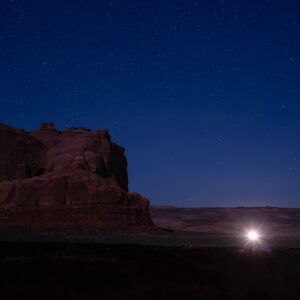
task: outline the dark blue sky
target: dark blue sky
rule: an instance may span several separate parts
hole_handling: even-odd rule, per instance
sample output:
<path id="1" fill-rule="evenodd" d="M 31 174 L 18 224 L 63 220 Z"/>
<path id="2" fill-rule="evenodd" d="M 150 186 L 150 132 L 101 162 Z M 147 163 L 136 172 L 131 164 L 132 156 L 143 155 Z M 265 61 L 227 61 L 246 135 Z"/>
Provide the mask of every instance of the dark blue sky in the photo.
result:
<path id="1" fill-rule="evenodd" d="M 181 206 L 262 206 L 266 205 L 300 207 L 300 73 L 299 69 L 300 51 L 300 2 L 296 0 L 193 0 L 145 1 L 29 0 L 1 0 L 0 8 L 0 121 L 25 130 L 36 129 L 42 121 L 53 121 L 58 129 L 83 126 L 93 129 L 108 129 L 113 141 L 125 147 L 129 165 L 130 190 L 139 192 L 149 198 L 152 204 L 165 204 Z"/>

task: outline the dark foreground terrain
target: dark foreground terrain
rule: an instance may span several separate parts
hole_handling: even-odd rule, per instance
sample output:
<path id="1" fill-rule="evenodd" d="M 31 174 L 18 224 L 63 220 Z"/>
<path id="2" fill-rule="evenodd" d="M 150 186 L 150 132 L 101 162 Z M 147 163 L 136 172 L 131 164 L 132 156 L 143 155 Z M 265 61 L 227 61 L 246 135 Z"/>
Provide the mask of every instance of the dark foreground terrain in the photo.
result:
<path id="1" fill-rule="evenodd" d="M 223 237 L 223 245 L 212 246 L 208 236 L 203 236 L 196 242 L 194 237 L 189 242 L 178 237 L 124 236 L 103 236 L 97 239 L 92 234 L 87 238 L 82 238 L 82 242 L 75 242 L 74 237 L 65 239 L 57 238 L 59 242 L 52 239 L 56 236 L 53 232 L 51 242 L 33 241 L 33 233 L 31 242 L 8 240 L 2 231 L 0 242 L 0 299 L 187 299 L 300 299 L 300 248 L 287 248 L 278 247 L 253 249 L 240 246 L 224 246 L 227 237 Z M 11 236 L 20 237 L 20 233 Z M 39 239 L 43 233 L 39 233 Z M 212 238 L 217 240 L 216 236 Z"/>

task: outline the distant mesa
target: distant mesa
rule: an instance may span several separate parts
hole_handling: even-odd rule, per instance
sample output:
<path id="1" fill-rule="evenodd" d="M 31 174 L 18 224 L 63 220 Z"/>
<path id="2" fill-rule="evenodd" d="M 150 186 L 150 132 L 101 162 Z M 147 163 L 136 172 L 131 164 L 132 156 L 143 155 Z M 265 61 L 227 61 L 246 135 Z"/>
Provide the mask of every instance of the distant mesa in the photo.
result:
<path id="1" fill-rule="evenodd" d="M 50 123 L 41 123 L 40 125 L 40 129 L 49 129 L 56 130 L 53 122 L 48 122 Z"/>
<path id="2" fill-rule="evenodd" d="M 128 187 L 127 162 L 123 148 L 112 142 L 106 130 L 91 130 L 84 128 L 71 128 L 67 130 L 57 131 L 53 123 L 41 123 L 38 130 L 27 132 L 0 123 L 0 228 L 21 228 L 94 231 L 121 232 L 141 232 L 155 230 L 149 211 L 149 201 L 145 198 L 136 193 L 128 193 Z"/>

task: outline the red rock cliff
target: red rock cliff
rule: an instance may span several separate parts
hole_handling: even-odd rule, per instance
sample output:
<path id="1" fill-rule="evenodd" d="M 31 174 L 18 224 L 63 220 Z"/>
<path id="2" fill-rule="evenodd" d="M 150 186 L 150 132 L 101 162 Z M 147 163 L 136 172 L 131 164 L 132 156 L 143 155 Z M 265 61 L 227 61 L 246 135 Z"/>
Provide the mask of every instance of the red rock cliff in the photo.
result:
<path id="1" fill-rule="evenodd" d="M 138 194 L 128 192 L 127 163 L 123 148 L 111 142 L 108 132 L 104 130 L 97 130 L 93 131 L 83 128 L 72 128 L 68 130 L 60 131 L 56 130 L 53 123 L 42 123 L 38 130 L 30 132 L 25 132 L 0 123 L 0 228 L 13 227 L 24 227 L 44 229 L 58 229 L 100 231 L 130 231 L 134 232 L 147 231 L 154 227 L 149 212 L 149 201 Z"/>

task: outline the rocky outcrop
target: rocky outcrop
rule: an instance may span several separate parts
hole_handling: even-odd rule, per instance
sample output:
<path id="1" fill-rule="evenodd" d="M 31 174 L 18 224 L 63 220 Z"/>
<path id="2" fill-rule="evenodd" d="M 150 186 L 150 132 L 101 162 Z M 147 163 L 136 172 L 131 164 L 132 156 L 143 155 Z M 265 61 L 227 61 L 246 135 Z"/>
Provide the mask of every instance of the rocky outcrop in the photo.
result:
<path id="1" fill-rule="evenodd" d="M 57 229 L 99 231 L 130 231 L 134 232 L 150 230 L 154 228 L 149 211 L 149 201 L 136 193 L 128 193 L 127 163 L 123 148 L 111 142 L 107 130 L 97 130 L 93 131 L 83 128 L 72 128 L 68 130 L 60 131 L 56 130 L 53 123 L 42 123 L 39 129 L 31 132 L 25 132 L 0 123 L 0 228 L 13 227 L 24 227 L 44 229 Z"/>

